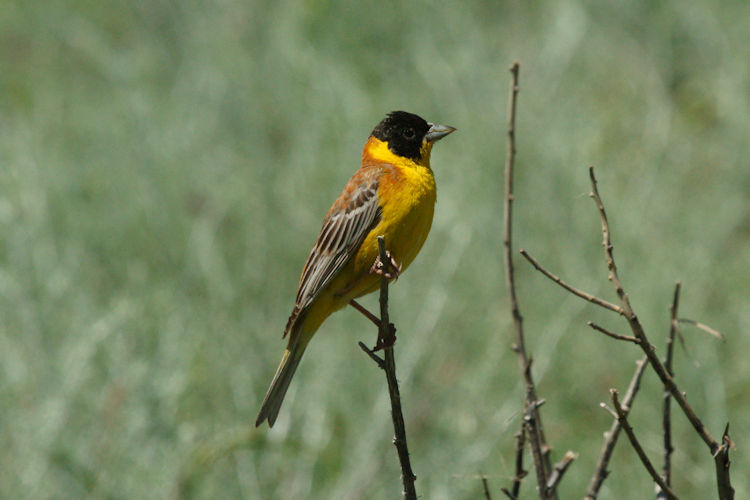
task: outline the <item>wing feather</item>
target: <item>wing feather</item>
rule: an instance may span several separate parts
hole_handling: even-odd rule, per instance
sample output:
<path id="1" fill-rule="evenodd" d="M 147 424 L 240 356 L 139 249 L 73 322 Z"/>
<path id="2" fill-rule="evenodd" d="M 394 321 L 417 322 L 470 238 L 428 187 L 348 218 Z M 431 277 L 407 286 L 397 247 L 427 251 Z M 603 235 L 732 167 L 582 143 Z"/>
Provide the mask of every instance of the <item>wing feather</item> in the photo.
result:
<path id="1" fill-rule="evenodd" d="M 378 203 L 377 193 L 378 183 L 375 179 L 369 183 L 356 188 L 349 198 L 350 202 L 343 207 L 328 214 L 314 246 L 310 253 L 301 277 L 294 309 L 286 328 L 285 336 L 295 321 L 355 254 L 364 239 L 372 228 L 376 226 L 380 219 L 381 213 Z"/>

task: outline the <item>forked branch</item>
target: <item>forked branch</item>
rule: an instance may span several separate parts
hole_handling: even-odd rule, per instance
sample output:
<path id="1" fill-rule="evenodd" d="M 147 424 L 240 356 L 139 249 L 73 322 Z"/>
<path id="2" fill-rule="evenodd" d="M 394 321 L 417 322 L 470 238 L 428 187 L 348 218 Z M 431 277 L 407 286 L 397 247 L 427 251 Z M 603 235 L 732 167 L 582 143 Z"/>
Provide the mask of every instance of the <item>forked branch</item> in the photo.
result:
<path id="1" fill-rule="evenodd" d="M 678 404 L 696 431 L 709 449 L 716 463 L 717 473 L 717 484 L 721 500 L 731 500 L 734 496 L 734 491 L 729 482 L 729 471 L 728 446 L 724 447 L 724 439 L 720 445 L 713 437 L 688 402 L 684 393 L 679 390 L 672 377 L 657 356 L 653 345 L 649 342 L 644 330 L 637 316 L 632 309 L 619 278 L 613 255 L 613 248 L 610 237 L 609 223 L 598 190 L 593 165 L 589 170 L 592 188 L 591 196 L 594 200 L 599 211 L 602 225 L 603 243 L 610 279 L 615 287 L 627 320 L 635 337 L 640 341 L 639 345 L 645 354 L 664 386 Z"/>
<path id="2" fill-rule="evenodd" d="M 627 419 L 627 414 L 620 404 L 617 391 L 613 388 L 610 391 L 614 407 L 614 411 L 610 409 L 605 405 L 601 405 L 618 420 L 622 428 L 626 433 L 632 445 L 642 462 L 644 466 L 667 498 L 671 500 L 677 500 L 677 497 L 664 482 L 651 463 L 639 442 L 634 432 Z"/>
<path id="3" fill-rule="evenodd" d="M 589 485 L 585 499 L 588 500 L 595 500 L 604 481 L 609 474 L 608 467 L 611 456 L 618 439 L 621 428 L 620 421 L 615 417 L 609 430 L 605 434 L 605 439 L 596 468 Z M 640 381 L 647 365 L 647 361 L 645 357 L 636 362 L 636 369 L 632 377 L 622 403 L 623 411 L 627 414 L 630 410 L 640 387 Z"/>
<path id="4" fill-rule="evenodd" d="M 608 271 L 608 278 L 612 282 L 620 302 L 618 306 L 574 288 L 547 270 L 523 250 L 522 253 L 542 274 L 575 295 L 624 316 L 630 327 L 633 337 L 619 336 L 601 328 L 596 328 L 610 336 L 633 342 L 640 347 L 670 396 L 676 401 L 697 433 L 708 447 L 716 463 L 718 493 L 721 500 L 732 500 L 735 494 L 729 479 L 729 461 L 728 454 L 731 443 L 728 434 L 728 425 L 721 443 L 716 441 L 702 422 L 675 383 L 670 372 L 659 359 L 653 346 L 649 341 L 638 317 L 633 310 L 620 279 L 614 257 L 609 223 L 605 209 L 599 193 L 593 167 L 589 168 L 592 191 L 590 195 L 595 202 L 600 216 L 602 229 L 602 244 Z M 690 322 L 703 330 L 712 331 L 704 325 Z M 675 314 L 674 322 L 678 321 Z"/>

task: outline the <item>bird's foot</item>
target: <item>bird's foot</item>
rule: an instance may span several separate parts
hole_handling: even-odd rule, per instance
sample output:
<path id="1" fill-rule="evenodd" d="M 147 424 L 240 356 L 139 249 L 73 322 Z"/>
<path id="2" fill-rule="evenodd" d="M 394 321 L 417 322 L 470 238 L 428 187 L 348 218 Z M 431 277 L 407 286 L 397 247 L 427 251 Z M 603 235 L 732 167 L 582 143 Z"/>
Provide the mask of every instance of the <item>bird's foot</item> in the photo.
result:
<path id="1" fill-rule="evenodd" d="M 396 328 L 393 323 L 389 323 L 388 326 L 389 331 L 387 336 L 385 337 L 379 335 L 375 346 L 373 347 L 372 352 L 376 352 L 394 346 L 396 341 Z"/>
<path id="2" fill-rule="evenodd" d="M 396 279 L 398 278 L 402 268 L 402 265 L 397 262 L 389 251 L 386 251 L 386 255 L 389 260 L 389 272 L 384 272 L 384 266 L 379 255 L 376 259 L 374 263 L 370 269 L 370 274 L 376 274 L 384 276 L 388 279 Z"/>

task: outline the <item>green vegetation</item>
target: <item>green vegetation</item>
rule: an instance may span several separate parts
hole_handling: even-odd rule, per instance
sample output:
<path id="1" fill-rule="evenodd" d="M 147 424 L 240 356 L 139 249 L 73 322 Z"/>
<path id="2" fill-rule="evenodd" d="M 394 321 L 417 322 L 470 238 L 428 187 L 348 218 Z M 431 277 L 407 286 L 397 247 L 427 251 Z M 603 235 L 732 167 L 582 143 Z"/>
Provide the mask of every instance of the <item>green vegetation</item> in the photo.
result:
<path id="1" fill-rule="evenodd" d="M 249 428 L 285 345 L 280 336 L 294 298 L 298 275 L 327 209 L 357 165 L 368 131 L 391 109 L 405 109 L 458 128 L 432 155 L 439 191 L 434 228 L 420 257 L 391 290 L 391 315 L 399 330 L 396 354 L 418 493 L 428 500 L 480 498 L 483 472 L 497 500 L 513 474 L 513 450 L 522 396 L 501 267 L 501 199 L 509 64 L 516 58 L 522 63 L 518 124 L 515 240 L 557 274 L 586 290 L 614 300 L 601 253 L 598 215 L 588 193 L 587 165 L 594 163 L 610 219 L 621 278 L 653 342 L 663 347 L 674 281 L 683 281 L 681 314 L 710 324 L 727 335 L 725 344 L 686 326 L 687 351 L 677 348 L 676 379 L 713 434 L 719 436 L 727 420 L 739 449 L 731 456 L 737 493 L 749 491 L 750 400 L 750 278 L 750 44 L 750 4 L 744 1 L 514 2 L 308 2 L 5 0 L 0 10 L 0 493 L 3 498 L 165 498 L 180 492 L 196 498 L 396 498 L 401 488 L 383 376 L 357 346 L 357 340 L 374 341 L 377 331 L 352 309 L 332 316 L 309 347 L 274 430 Z M 611 417 L 598 407 L 610 387 L 625 388 L 639 351 L 588 330 L 589 319 L 625 334 L 624 322 L 555 288 L 518 257 L 518 290 L 547 430 L 557 460 L 567 448 L 581 453 L 561 485 L 561 498 L 581 498 Z M 674 409 L 675 490 L 688 498 L 714 498 L 713 460 L 683 416 Z M 624 440 L 615 453 L 602 499 L 650 498 L 654 486 Z M 661 463 L 660 387 L 649 369 L 632 415 L 632 423 L 655 463 Z M 521 491 L 534 498 L 531 477 Z"/>

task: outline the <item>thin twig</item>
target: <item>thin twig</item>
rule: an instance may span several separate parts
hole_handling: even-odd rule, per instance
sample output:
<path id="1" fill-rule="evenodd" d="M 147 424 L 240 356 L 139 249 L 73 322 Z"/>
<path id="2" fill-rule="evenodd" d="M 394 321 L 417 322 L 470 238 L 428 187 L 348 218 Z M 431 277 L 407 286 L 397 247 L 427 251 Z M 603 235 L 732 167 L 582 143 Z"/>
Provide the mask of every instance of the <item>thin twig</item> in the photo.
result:
<path id="1" fill-rule="evenodd" d="M 490 492 L 487 478 L 483 475 L 481 475 L 481 479 L 483 487 L 483 491 L 485 498 L 485 500 L 492 500 L 492 498 Z"/>
<path id="2" fill-rule="evenodd" d="M 519 494 L 522 479 L 529 473 L 523 467 L 524 457 L 524 451 L 526 438 L 525 425 L 523 422 L 521 428 L 515 436 L 516 438 L 516 442 L 515 475 L 512 482 L 511 490 L 513 498 L 517 498 Z"/>
<path id="3" fill-rule="evenodd" d="M 733 499 L 735 491 L 731 485 L 729 471 L 730 465 L 729 454 L 729 449 L 734 447 L 729 435 L 729 425 L 727 422 L 722 438 L 722 443 L 719 447 L 714 455 L 716 468 L 717 482 L 717 487 L 720 499 Z"/>
<path id="4" fill-rule="evenodd" d="M 523 420 L 525 428 L 525 432 L 529 437 L 531 451 L 538 483 L 544 481 L 538 489 L 540 499 L 544 500 L 548 498 L 546 491 L 546 481 L 547 475 L 544 466 L 544 461 L 542 449 L 540 445 L 541 441 L 538 431 L 538 423 L 536 419 L 539 414 L 537 410 L 537 400 L 531 400 L 527 391 L 526 400 L 527 403 L 525 408 Z"/>
<path id="5" fill-rule="evenodd" d="M 351 299 L 349 304 L 361 313 L 368 319 L 377 327 L 380 328 L 381 322 L 379 318 L 373 314 L 363 306 L 356 301 L 357 300 Z"/>
<path id="6" fill-rule="evenodd" d="M 663 463 L 662 474 L 665 484 L 671 487 L 671 456 L 673 449 L 671 435 L 671 393 L 665 388 L 663 395 Z M 674 341 L 679 328 L 677 318 L 678 314 L 681 283 L 677 282 L 675 286 L 672 303 L 670 307 L 670 326 L 666 343 L 666 355 L 664 363 L 665 368 L 670 377 L 674 377 L 673 364 Z"/>
<path id="7" fill-rule="evenodd" d="M 517 496 L 512 494 L 509 490 L 503 487 L 501 490 L 509 499 L 510 500 L 517 500 Z"/>
<path id="8" fill-rule="evenodd" d="M 593 329 L 598 331 L 614 339 L 632 342 L 639 345 L 640 341 L 636 337 L 623 335 L 612 332 L 601 326 L 591 321 L 587 321 L 587 325 Z"/>
<path id="9" fill-rule="evenodd" d="M 560 278 L 549 271 L 545 268 L 525 250 L 521 248 L 520 252 L 536 269 L 548 278 L 573 294 L 588 301 L 618 314 L 623 314 L 622 308 L 614 304 L 571 286 Z"/>
<path id="10" fill-rule="evenodd" d="M 514 62 L 510 69 L 511 75 L 511 86 L 509 94 L 508 122 L 507 127 L 507 151 L 505 167 L 504 225 L 503 230 L 504 259 L 506 280 L 515 333 L 515 349 L 526 388 L 525 395 L 524 411 L 528 437 L 534 459 L 539 493 L 542 498 L 556 498 L 556 494 L 545 496 L 547 478 L 552 469 L 541 419 L 538 410 L 536 391 L 530 368 L 530 360 L 526 350 L 523 329 L 523 320 L 518 304 L 515 287 L 514 270 L 511 251 L 512 243 L 513 174 L 516 150 L 515 143 L 515 130 L 516 106 L 519 89 L 519 62 Z"/>
<path id="11" fill-rule="evenodd" d="M 390 259 L 387 255 L 384 237 L 378 236 L 379 251 L 382 268 L 380 291 L 380 321 L 378 345 L 384 346 L 385 371 L 388 385 L 395 436 L 393 441 L 398 453 L 402 472 L 403 492 L 403 498 L 407 500 L 416 500 L 415 482 L 416 478 L 411 467 L 406 437 L 405 427 L 401 405 L 400 393 L 396 376 L 396 369 L 393 345 L 395 338 L 393 330 L 390 326 L 388 310 L 388 281 L 387 275 L 389 271 Z"/>
<path id="12" fill-rule="evenodd" d="M 615 418 L 617 418 L 644 466 L 649 473 L 668 499 L 675 500 L 678 498 L 664 482 L 661 477 L 654 468 L 637 439 L 634 432 L 627 419 L 627 414 L 619 403 L 617 390 L 611 388 L 610 392 L 612 397 L 612 401 L 615 409 L 613 412 L 604 406 Z"/>
<path id="13" fill-rule="evenodd" d="M 605 251 L 605 258 L 609 272 L 608 279 L 612 282 L 614 286 L 624 312 L 632 311 L 627 294 L 625 292 L 619 278 L 613 254 L 614 247 L 611 242 L 609 226 L 607 215 L 601 199 L 599 195 L 593 165 L 589 171 L 592 187 L 592 191 L 589 196 L 595 201 L 600 215 L 602 227 L 602 245 Z"/>
<path id="14" fill-rule="evenodd" d="M 562 460 L 556 463 L 553 468 L 552 472 L 549 477 L 547 485 L 547 490 L 546 494 L 550 495 L 554 493 L 561 480 L 571 463 L 576 459 L 578 455 L 571 451 L 567 451 Z"/>
<path id="15" fill-rule="evenodd" d="M 379 368 L 385 370 L 385 361 L 377 355 L 374 351 L 367 347 L 365 343 L 359 340 L 358 344 L 361 349 L 374 361 L 375 361 Z"/>
<path id="16" fill-rule="evenodd" d="M 586 500 L 595 500 L 604 481 L 609 474 L 607 468 L 621 429 L 621 425 L 618 419 L 615 418 L 608 432 L 605 433 L 605 439 L 596 468 L 591 480 L 587 491 Z M 640 381 L 647 365 L 647 360 L 645 357 L 636 362 L 636 368 L 630 382 L 622 403 L 623 410 L 628 413 L 632 407 L 634 399 L 640 387 Z"/>
<path id="17" fill-rule="evenodd" d="M 724 341 L 725 339 L 724 335 L 718 331 L 711 327 L 702 323 L 686 318 L 678 318 L 678 323 L 688 324 L 693 326 L 711 335 L 720 340 Z"/>

